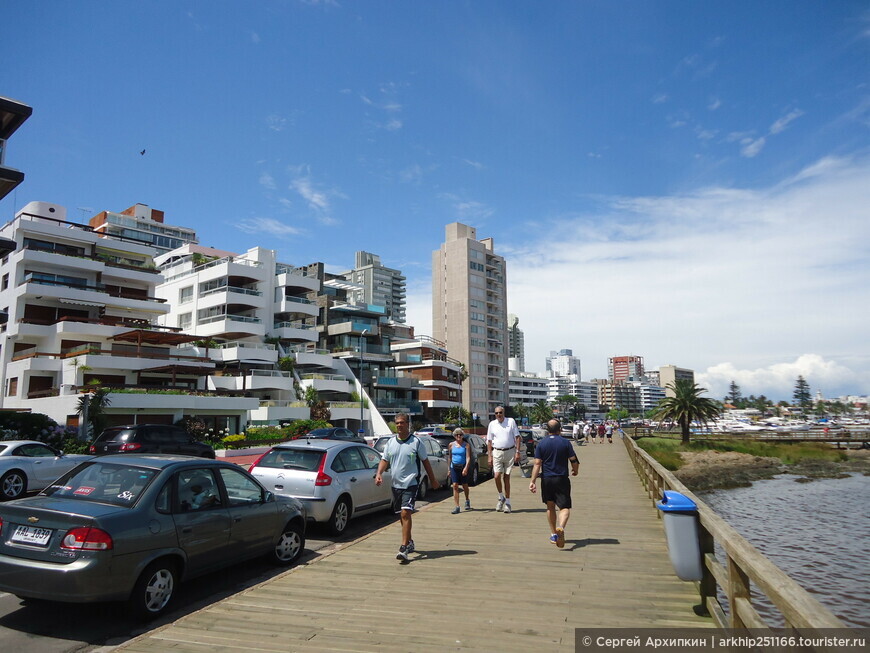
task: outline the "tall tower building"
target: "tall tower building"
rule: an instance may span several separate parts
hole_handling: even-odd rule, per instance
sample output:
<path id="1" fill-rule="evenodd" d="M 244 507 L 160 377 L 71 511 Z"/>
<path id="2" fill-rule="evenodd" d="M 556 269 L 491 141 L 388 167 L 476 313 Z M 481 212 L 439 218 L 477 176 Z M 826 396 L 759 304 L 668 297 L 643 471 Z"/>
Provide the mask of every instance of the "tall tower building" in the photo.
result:
<path id="1" fill-rule="evenodd" d="M 546 369 L 550 377 L 565 377 L 576 374 L 578 381 L 581 377 L 581 362 L 579 358 L 574 356 L 572 349 L 562 349 L 557 352 L 552 350 L 546 360 Z"/>
<path id="2" fill-rule="evenodd" d="M 609 380 L 613 383 L 628 380 L 640 380 L 644 375 L 644 370 L 643 357 L 639 356 L 620 356 L 608 358 L 608 364 Z"/>
<path id="3" fill-rule="evenodd" d="M 468 375 L 463 384 L 463 405 L 468 410 L 484 419 L 494 414 L 495 406 L 508 403 L 508 332 L 506 306 L 506 267 L 504 258 L 495 254 L 492 238 L 478 240 L 475 228 L 457 222 L 446 225 L 445 242 L 433 254 L 433 336 L 446 344 L 448 351 L 465 366 Z"/>
<path id="4" fill-rule="evenodd" d="M 361 289 L 350 293 L 352 299 L 355 303 L 382 306 L 387 309 L 387 316 L 394 321 L 404 324 L 406 320 L 405 312 L 406 300 L 406 277 L 398 270 L 382 266 L 380 256 L 363 251 L 357 251 L 355 255 L 355 268 L 344 275 L 348 280 L 361 285 Z"/>
<path id="5" fill-rule="evenodd" d="M 690 369 L 678 367 L 674 365 L 666 365 L 660 367 L 658 373 L 659 376 L 658 385 L 665 389 L 665 395 L 669 397 L 675 396 L 672 390 L 666 386 L 675 383 L 676 380 L 681 379 L 687 380 L 694 384 L 695 380 L 694 371 Z"/>
<path id="6" fill-rule="evenodd" d="M 510 371 L 525 372 L 524 339 L 524 332 L 518 327 L 519 319 L 515 314 L 508 314 L 509 361 L 509 367 Z"/>

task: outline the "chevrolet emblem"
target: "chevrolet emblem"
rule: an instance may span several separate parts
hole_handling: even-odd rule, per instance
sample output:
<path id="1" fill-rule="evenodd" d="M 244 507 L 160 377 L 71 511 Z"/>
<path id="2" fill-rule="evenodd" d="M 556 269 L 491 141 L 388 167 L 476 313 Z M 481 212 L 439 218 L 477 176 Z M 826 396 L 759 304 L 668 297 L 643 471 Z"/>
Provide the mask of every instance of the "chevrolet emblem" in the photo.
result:
<path id="1" fill-rule="evenodd" d="M 30 516 L 32 517 L 28 517 L 28 522 L 31 523 L 35 524 L 36 523 L 40 520 L 39 519 L 38 517 Z"/>

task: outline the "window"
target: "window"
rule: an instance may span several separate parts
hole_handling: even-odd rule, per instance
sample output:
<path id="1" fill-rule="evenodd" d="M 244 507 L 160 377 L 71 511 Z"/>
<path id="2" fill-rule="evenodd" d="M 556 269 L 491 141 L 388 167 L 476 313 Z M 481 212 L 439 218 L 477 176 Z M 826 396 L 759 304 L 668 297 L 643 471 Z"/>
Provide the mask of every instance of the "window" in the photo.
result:
<path id="1" fill-rule="evenodd" d="M 336 472 L 344 472 L 364 469 L 368 468 L 356 447 L 351 447 L 340 452 L 332 464 L 331 469 Z"/>
<path id="2" fill-rule="evenodd" d="M 187 329 L 191 327 L 192 323 L 192 313 L 188 312 L 189 313 L 180 314 L 178 317 L 178 327 L 183 329 Z"/>
<path id="3" fill-rule="evenodd" d="M 220 474 L 225 486 L 230 506 L 236 506 L 260 503 L 264 500 L 261 488 L 251 479 L 240 472 L 232 469 L 222 468 Z"/>
<path id="4" fill-rule="evenodd" d="M 193 297 L 193 286 L 188 286 L 179 290 L 179 303 L 181 304 L 186 303 L 192 301 Z"/>
<path id="5" fill-rule="evenodd" d="M 180 471 L 178 475 L 178 495 L 182 512 L 204 510 L 221 506 L 221 498 L 212 471 L 208 469 L 199 468 Z"/>
<path id="6" fill-rule="evenodd" d="M 18 382 L 18 377 L 12 377 L 7 380 L 7 391 L 6 396 L 17 396 Z"/>
<path id="7" fill-rule="evenodd" d="M 7 273 L 2 276 L 2 283 L 0 283 L 0 290 L 5 290 L 8 288 L 9 282 L 9 274 Z"/>

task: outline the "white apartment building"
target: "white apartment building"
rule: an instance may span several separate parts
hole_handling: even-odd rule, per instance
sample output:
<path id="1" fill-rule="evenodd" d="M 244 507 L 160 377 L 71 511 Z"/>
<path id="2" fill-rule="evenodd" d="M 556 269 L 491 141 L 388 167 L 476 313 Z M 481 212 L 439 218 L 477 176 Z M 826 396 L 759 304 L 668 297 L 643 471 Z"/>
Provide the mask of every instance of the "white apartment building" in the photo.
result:
<path id="1" fill-rule="evenodd" d="M 106 414 L 110 424 L 149 423 L 172 423 L 186 416 L 195 416 L 217 428 L 235 429 L 244 424 L 249 409 L 256 406 L 256 401 L 228 393 L 222 396 L 207 392 L 206 377 L 216 367 L 210 359 L 179 347 L 192 339 L 178 328 L 160 327 L 158 323 L 170 310 L 169 303 L 154 292 L 161 279 L 152 259 L 154 249 L 138 241 L 101 234 L 89 226 L 68 221 L 65 207 L 43 202 L 30 202 L 0 229 L 0 236 L 14 240 L 17 248 L 0 261 L 0 307 L 8 307 L 9 319 L 0 336 L 0 381 L 3 408 L 26 409 L 47 415 L 60 424 L 76 425 L 79 399 L 93 387 L 112 388 Z"/>
<path id="2" fill-rule="evenodd" d="M 198 339 L 190 345 L 190 352 L 213 361 L 216 370 L 207 379 L 209 389 L 238 392 L 257 400 L 248 417 L 252 424 L 274 424 L 309 417 L 309 407 L 301 398 L 307 387 L 314 387 L 320 400 L 328 401 L 332 424 L 356 430 L 362 428 L 368 433 L 388 433 L 389 429 L 377 410 L 371 406 L 364 388 L 344 360 L 317 346 L 322 327 L 317 297 L 323 287 L 319 278 L 306 267 L 296 267 L 277 261 L 273 250 L 255 247 L 242 254 L 189 244 L 157 257 L 156 261 L 165 278 L 156 293 L 167 302 L 169 310 L 161 319 L 161 324 L 182 329 Z M 360 398 L 352 400 L 353 392 Z"/>
<path id="3" fill-rule="evenodd" d="M 576 376 L 578 380 L 581 376 L 581 362 L 579 358 L 574 356 L 572 349 L 562 349 L 557 352 L 552 350 L 546 360 L 546 369 L 550 376 L 563 377 Z"/>
<path id="4" fill-rule="evenodd" d="M 390 345 L 397 363 L 396 370 L 403 375 L 415 377 L 421 387 L 418 393 L 419 401 L 423 408 L 423 419 L 428 423 L 443 423 L 448 410 L 462 405 L 461 365 L 459 361 L 450 357 L 444 343 L 428 336 L 420 335 L 410 340 L 394 342 Z"/>
<path id="5" fill-rule="evenodd" d="M 198 243 L 195 230 L 184 227 L 164 224 L 164 212 L 149 207 L 143 204 L 136 204 L 119 213 L 104 211 L 91 218 L 89 224 L 98 233 L 111 236 L 117 236 L 149 245 L 162 254 L 188 243 Z"/>
<path id="6" fill-rule="evenodd" d="M 444 243 L 433 254 L 432 276 L 433 280 L 433 337 L 445 343 L 451 354 L 465 365 L 468 375 L 463 385 L 463 402 L 466 410 L 485 419 L 493 416 L 496 407 L 506 403 L 508 398 L 508 337 L 506 303 L 506 266 L 504 258 L 495 254 L 493 238 L 478 240 L 475 228 L 456 222 L 446 225 Z"/>
<path id="7" fill-rule="evenodd" d="M 571 375 L 551 377 L 547 379 L 547 402 L 554 403 L 557 397 L 565 395 L 573 395 L 577 397 L 579 402 L 587 407 L 588 412 L 597 412 L 599 408 L 598 384 L 592 381 L 584 382 L 580 380 L 579 375 L 573 374 Z"/>
<path id="8" fill-rule="evenodd" d="M 353 270 L 344 274 L 347 279 L 359 285 L 359 289 L 349 293 L 350 300 L 356 304 L 367 304 L 386 308 L 386 314 L 388 318 L 397 323 L 404 324 L 406 320 L 405 308 L 406 304 L 406 277 L 398 270 L 383 266 L 379 256 L 363 251 L 357 251 L 355 255 L 355 266 Z"/>
<path id="9" fill-rule="evenodd" d="M 514 406 L 522 404 L 530 407 L 540 401 L 548 401 L 548 384 L 549 380 L 532 373 L 528 373 L 512 370 L 509 373 L 509 405 Z"/>

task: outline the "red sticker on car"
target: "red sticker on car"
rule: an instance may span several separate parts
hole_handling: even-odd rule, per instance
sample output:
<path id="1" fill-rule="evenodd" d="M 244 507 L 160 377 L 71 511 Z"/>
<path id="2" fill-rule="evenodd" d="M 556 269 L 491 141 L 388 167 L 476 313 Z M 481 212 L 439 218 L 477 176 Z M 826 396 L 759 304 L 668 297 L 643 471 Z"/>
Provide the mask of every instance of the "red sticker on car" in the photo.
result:
<path id="1" fill-rule="evenodd" d="M 95 489 L 94 487 L 82 486 L 74 490 L 74 494 L 79 495 L 88 495 L 92 493 Z"/>

